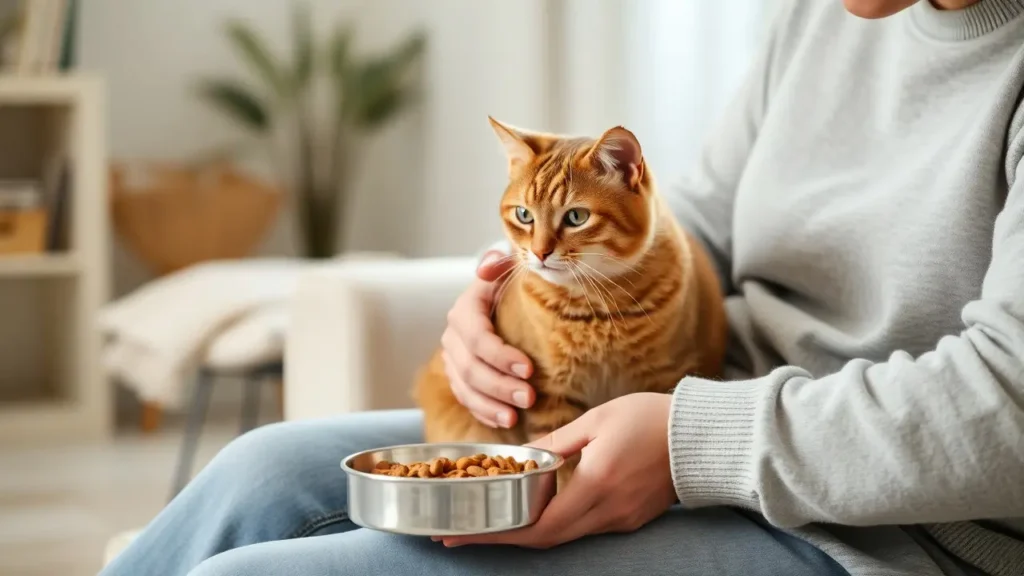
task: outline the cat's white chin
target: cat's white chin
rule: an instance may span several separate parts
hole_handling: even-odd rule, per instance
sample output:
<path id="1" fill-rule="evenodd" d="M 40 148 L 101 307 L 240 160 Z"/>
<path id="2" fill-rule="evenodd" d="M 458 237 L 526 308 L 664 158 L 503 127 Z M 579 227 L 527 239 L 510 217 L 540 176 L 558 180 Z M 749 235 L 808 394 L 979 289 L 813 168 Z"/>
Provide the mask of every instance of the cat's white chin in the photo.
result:
<path id="1" fill-rule="evenodd" d="M 576 285 L 576 280 L 571 272 L 567 269 L 559 269 L 541 266 L 531 266 L 531 271 L 542 279 L 553 284 L 563 286 L 572 286 Z"/>

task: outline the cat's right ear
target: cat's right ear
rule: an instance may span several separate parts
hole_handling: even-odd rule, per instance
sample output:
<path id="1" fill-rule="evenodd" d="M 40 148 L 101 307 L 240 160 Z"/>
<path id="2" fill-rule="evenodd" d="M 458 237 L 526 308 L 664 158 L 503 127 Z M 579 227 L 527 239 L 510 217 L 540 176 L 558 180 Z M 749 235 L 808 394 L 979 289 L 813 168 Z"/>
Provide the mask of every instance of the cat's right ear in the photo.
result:
<path id="1" fill-rule="evenodd" d="M 509 171 L 511 172 L 530 163 L 538 154 L 542 145 L 541 139 L 537 136 L 524 130 L 500 122 L 489 116 L 488 120 L 506 151 L 509 163 Z"/>

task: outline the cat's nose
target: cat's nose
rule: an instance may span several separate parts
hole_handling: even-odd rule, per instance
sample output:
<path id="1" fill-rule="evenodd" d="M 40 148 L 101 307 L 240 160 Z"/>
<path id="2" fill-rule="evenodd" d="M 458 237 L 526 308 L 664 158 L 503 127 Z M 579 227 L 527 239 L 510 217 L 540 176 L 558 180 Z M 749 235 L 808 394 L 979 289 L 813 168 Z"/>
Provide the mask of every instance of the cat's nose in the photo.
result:
<path id="1" fill-rule="evenodd" d="M 535 255 L 542 263 L 553 253 L 553 249 L 546 251 L 539 251 L 534 249 L 532 250 Z"/>

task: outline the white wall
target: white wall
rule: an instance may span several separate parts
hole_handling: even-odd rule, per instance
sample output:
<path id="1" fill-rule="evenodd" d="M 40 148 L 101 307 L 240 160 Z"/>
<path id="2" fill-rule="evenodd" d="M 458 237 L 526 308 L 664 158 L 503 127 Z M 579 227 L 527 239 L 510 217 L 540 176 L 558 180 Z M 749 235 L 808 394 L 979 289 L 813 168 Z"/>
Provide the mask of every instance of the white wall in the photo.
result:
<path id="1" fill-rule="evenodd" d="M 684 175 L 695 161 L 704 140 L 739 85 L 759 42 L 765 18 L 764 0 L 733 0 L 713 2 L 666 0 L 646 0 L 641 4 L 632 4 L 624 19 L 626 23 L 628 76 L 632 89 L 628 95 L 629 118 L 647 149 L 647 157 L 663 187 L 672 185 Z"/>
<path id="2" fill-rule="evenodd" d="M 363 48 L 385 47 L 416 25 L 423 25 L 431 36 L 426 65 L 426 96 L 420 107 L 383 133 L 369 147 L 354 206 L 359 217 L 351 222 L 350 239 L 354 249 L 390 250 L 413 256 L 470 253 L 500 234 L 496 206 L 504 181 L 504 160 L 485 119 L 488 114 L 521 125 L 590 135 L 618 123 L 636 131 L 663 186 L 668 186 L 690 166 L 708 129 L 745 69 L 764 23 L 765 0 L 694 1 L 690 0 L 310 0 L 324 32 L 340 17 L 356 17 Z M 105 73 L 109 82 L 112 156 L 116 157 L 184 157 L 238 135 L 234 127 L 189 93 L 189 83 L 202 74 L 242 70 L 220 33 L 224 18 L 243 15 L 282 49 L 289 47 L 289 3 L 282 0 L 90 0 L 82 3 L 82 66 Z M 115 290 L 122 293 L 148 277 L 135 261 L 117 250 Z M 262 249 L 263 254 L 292 253 L 290 216 L 285 215 Z"/>
<path id="3" fill-rule="evenodd" d="M 354 249 L 394 250 L 411 256 L 469 253 L 495 238 L 499 231 L 495 208 L 503 185 L 504 159 L 485 118 L 490 114 L 524 126 L 548 126 L 546 0 L 487 1 L 471 0 L 312 0 L 319 27 L 325 31 L 340 17 L 357 18 L 360 46 L 370 49 L 387 45 L 418 24 L 427 28 L 430 44 L 426 62 L 426 94 L 420 108 L 380 135 L 369 148 L 355 203 L 359 216 L 351 222 L 350 240 Z M 189 92 L 190 84 L 202 74 L 242 71 L 222 36 L 223 19 L 243 15 L 283 51 L 289 46 L 290 3 L 279 0 L 91 0 L 82 3 L 81 67 L 104 73 L 108 80 L 111 155 L 115 158 L 184 158 L 239 135 L 234 126 L 209 109 Z M 140 283 L 149 275 L 119 248 L 115 255 L 115 291 L 120 294 Z M 284 217 L 261 251 L 267 254 L 291 253 L 294 245 L 289 217 Z"/>

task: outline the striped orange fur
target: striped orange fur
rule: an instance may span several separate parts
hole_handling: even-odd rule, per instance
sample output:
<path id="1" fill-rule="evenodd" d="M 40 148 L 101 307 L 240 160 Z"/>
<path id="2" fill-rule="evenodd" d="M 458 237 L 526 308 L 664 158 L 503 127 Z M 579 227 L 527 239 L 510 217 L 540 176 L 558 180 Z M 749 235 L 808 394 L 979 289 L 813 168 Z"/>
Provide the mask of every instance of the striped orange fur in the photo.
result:
<path id="1" fill-rule="evenodd" d="M 588 409 L 625 394 L 641 391 L 667 393 L 686 375 L 719 376 L 727 338 L 726 318 L 718 280 L 703 248 L 680 228 L 661 199 L 634 134 L 621 127 L 612 128 L 596 139 L 563 137 L 518 129 L 490 120 L 509 156 L 509 183 L 501 202 L 500 214 L 513 249 L 514 268 L 505 279 L 496 302 L 494 318 L 497 335 L 532 358 L 535 370 L 530 382 L 537 392 L 534 406 L 522 412 L 514 429 L 492 429 L 478 422 L 452 395 L 439 350 L 419 375 L 414 395 L 424 411 L 426 440 L 520 443 L 539 437 L 574 420 Z M 576 462 L 571 462 L 559 479 L 562 485 Z"/>

